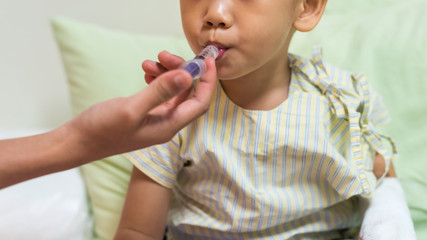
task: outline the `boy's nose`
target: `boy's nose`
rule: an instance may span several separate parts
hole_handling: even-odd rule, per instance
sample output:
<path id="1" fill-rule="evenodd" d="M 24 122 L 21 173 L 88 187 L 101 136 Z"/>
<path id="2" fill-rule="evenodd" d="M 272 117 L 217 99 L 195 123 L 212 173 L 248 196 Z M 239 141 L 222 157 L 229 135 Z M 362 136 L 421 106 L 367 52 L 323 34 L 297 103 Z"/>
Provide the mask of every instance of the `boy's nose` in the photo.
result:
<path id="1" fill-rule="evenodd" d="M 228 28 L 232 25 L 233 21 L 232 16 L 230 12 L 229 5 L 229 1 L 223 0 L 216 0 L 218 1 L 213 1 L 208 6 L 206 14 L 204 18 L 205 26 L 209 27 L 218 28 Z"/>

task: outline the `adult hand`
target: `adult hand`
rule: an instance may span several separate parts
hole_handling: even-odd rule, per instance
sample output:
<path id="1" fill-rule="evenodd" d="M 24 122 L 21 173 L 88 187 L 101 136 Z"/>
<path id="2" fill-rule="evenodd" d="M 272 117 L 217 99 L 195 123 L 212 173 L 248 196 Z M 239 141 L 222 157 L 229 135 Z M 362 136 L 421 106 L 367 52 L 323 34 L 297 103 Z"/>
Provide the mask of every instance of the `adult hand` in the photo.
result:
<path id="1" fill-rule="evenodd" d="M 62 126 L 43 134 L 16 139 L 0 140 L 0 188 L 5 187 L 29 179 L 47 174 L 72 168 L 108 156 L 138 149 L 165 142 L 171 139 L 179 130 L 206 111 L 216 84 L 216 70 L 213 58 L 206 60 L 208 70 L 194 90 L 192 77 L 183 70 L 176 70 L 146 71 L 153 77 L 149 78 L 149 85 L 144 89 L 129 97 L 117 98 L 96 104 Z M 183 60 L 171 55 L 159 57 L 167 63 L 175 62 L 171 65 L 165 64 L 168 70 L 176 68 Z M 161 52 L 160 56 L 166 55 Z"/>
<path id="2" fill-rule="evenodd" d="M 214 59 L 206 59 L 207 73 L 203 76 L 195 89 L 193 89 L 193 79 L 185 70 L 175 70 L 184 60 L 164 51 L 159 54 L 159 63 L 151 61 L 144 61 L 143 66 L 146 81 L 149 85 L 144 89 L 131 97 L 113 99 L 93 106 L 71 121 L 66 125 L 70 133 L 75 135 L 81 142 L 81 150 L 87 156 L 93 155 L 92 158 L 99 158 L 138 149 L 168 141 L 181 129 L 186 125 L 206 111 L 216 84 L 216 71 Z"/>

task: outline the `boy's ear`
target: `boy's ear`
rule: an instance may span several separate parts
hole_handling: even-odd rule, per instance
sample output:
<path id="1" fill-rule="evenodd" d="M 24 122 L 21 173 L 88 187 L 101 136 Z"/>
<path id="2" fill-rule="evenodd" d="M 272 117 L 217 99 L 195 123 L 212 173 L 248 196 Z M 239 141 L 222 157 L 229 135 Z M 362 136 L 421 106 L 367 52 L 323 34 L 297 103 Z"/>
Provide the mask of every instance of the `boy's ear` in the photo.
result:
<path id="1" fill-rule="evenodd" d="M 327 0 L 301 0 L 298 7 L 296 19 L 295 18 L 294 25 L 295 29 L 302 32 L 307 32 L 312 30 L 317 25 L 321 18 L 324 12 L 326 6 Z"/>

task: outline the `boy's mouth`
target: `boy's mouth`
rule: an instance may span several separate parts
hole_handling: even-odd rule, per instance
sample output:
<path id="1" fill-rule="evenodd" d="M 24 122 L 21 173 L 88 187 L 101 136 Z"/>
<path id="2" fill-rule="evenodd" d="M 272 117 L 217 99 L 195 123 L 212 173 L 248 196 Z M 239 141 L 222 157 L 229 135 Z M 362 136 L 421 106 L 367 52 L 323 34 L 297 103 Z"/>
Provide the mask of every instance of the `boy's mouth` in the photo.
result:
<path id="1" fill-rule="evenodd" d="M 227 47 L 219 43 L 215 42 L 210 42 L 206 43 L 206 46 L 211 45 L 215 46 L 218 50 L 218 55 L 216 59 L 217 60 L 221 58 L 228 49 Z"/>
<path id="2" fill-rule="evenodd" d="M 217 59 L 219 59 L 223 54 L 224 56 L 224 54 L 227 50 L 227 48 L 218 48 L 218 55 Z"/>

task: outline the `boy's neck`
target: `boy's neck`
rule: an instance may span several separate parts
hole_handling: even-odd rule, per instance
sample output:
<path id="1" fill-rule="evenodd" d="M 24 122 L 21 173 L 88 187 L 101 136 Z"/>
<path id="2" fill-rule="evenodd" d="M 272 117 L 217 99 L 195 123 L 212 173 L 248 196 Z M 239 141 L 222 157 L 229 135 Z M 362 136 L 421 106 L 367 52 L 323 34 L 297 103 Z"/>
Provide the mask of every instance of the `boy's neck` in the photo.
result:
<path id="1" fill-rule="evenodd" d="M 237 105 L 245 109 L 252 110 L 270 110 L 276 107 L 286 100 L 288 97 L 291 75 L 291 71 L 289 65 L 287 56 L 273 68 L 267 69 L 261 69 L 253 72 L 238 79 L 220 81 L 222 87 L 230 100 L 231 100 Z"/>

